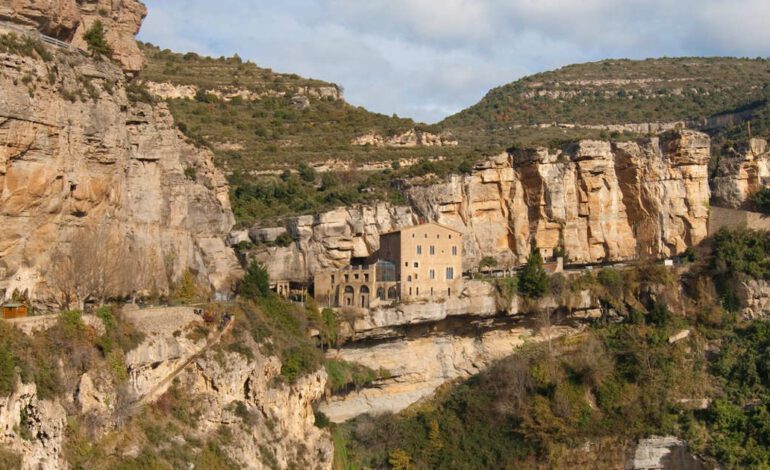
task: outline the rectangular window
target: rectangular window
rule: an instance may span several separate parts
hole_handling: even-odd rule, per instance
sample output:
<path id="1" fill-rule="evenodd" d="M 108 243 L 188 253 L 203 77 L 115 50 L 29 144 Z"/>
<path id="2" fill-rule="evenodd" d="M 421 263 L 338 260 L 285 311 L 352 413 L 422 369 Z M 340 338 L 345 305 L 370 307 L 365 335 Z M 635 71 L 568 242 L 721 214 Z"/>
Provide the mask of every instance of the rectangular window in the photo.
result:
<path id="1" fill-rule="evenodd" d="M 335 276 L 333 273 L 331 276 L 331 283 L 334 284 L 335 282 Z"/>
<path id="2" fill-rule="evenodd" d="M 354 274 L 354 279 L 357 280 L 359 279 L 359 274 L 357 273 Z"/>
<path id="3" fill-rule="evenodd" d="M 369 275 L 368 273 L 364 273 L 364 281 L 368 283 L 369 281 Z"/>
<path id="4" fill-rule="evenodd" d="M 446 270 L 446 279 L 448 280 L 452 280 L 454 276 L 454 274 L 453 267 L 447 267 Z"/>
<path id="5" fill-rule="evenodd" d="M 416 295 L 419 296 L 419 287 L 416 287 Z"/>
<path id="6" fill-rule="evenodd" d="M 405 267 L 408 267 L 409 265 L 408 261 L 406 262 L 405 263 Z"/>
<path id="7" fill-rule="evenodd" d="M 346 274 L 345 273 L 344 278 L 345 283 L 347 283 L 349 280 L 349 276 L 350 275 Z"/>
<path id="8" fill-rule="evenodd" d="M 452 255 L 455 256 L 457 255 L 457 246 L 452 246 Z"/>
<path id="9" fill-rule="evenodd" d="M 431 255 L 435 255 L 435 247 L 436 246 L 432 245 L 429 248 L 429 254 Z"/>
<path id="10" fill-rule="evenodd" d="M 414 262 L 414 268 L 418 268 L 419 266 L 419 262 Z"/>
<path id="11" fill-rule="evenodd" d="M 434 280 L 435 278 L 435 271 L 434 269 L 430 269 L 429 274 L 429 279 Z"/>
<path id="12" fill-rule="evenodd" d="M 416 248 L 416 253 L 417 255 L 421 255 L 422 253 L 422 247 L 421 245 L 417 245 Z"/>

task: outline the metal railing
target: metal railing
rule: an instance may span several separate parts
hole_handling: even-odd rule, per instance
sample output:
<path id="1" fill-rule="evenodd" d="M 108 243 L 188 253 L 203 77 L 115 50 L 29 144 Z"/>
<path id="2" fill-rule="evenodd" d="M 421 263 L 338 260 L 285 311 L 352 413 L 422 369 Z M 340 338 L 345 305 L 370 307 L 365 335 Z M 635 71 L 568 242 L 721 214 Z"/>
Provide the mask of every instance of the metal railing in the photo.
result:
<path id="1" fill-rule="evenodd" d="M 0 21 L 0 29 L 7 29 L 19 33 L 48 44 L 71 51 L 77 52 L 83 55 L 88 55 L 87 51 L 55 38 L 45 35 L 34 29 L 21 27 L 15 24 L 5 21 Z"/>

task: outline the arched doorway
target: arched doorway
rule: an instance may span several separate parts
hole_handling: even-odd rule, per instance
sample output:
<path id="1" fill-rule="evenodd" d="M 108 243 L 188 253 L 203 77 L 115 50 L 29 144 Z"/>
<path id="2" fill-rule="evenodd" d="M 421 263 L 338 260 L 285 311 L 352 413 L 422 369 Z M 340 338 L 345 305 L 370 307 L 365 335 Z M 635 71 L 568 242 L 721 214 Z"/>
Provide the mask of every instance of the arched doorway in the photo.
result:
<path id="1" fill-rule="evenodd" d="M 391 286 L 388 290 L 387 298 L 390 299 L 396 299 L 397 297 L 397 290 L 396 286 Z"/>
<path id="2" fill-rule="evenodd" d="M 351 286 L 346 286 L 344 289 L 343 301 L 343 305 L 346 306 L 353 306 L 354 304 L 355 295 L 354 288 Z"/>
<path id="3" fill-rule="evenodd" d="M 360 307 L 364 308 L 368 308 L 369 304 L 369 297 L 370 291 L 368 286 L 365 285 L 360 287 Z"/>

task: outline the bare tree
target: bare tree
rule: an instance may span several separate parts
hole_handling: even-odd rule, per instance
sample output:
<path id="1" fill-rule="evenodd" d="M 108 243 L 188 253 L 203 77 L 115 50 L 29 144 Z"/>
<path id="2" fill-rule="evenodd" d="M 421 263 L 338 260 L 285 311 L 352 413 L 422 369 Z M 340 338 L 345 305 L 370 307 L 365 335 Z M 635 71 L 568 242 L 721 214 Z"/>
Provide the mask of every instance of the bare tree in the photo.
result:
<path id="1" fill-rule="evenodd" d="M 63 248 L 58 249 L 52 259 L 53 266 L 48 273 L 48 282 L 59 294 L 60 306 L 64 309 L 69 308 L 75 299 L 81 310 L 87 301 L 92 300 L 101 305 L 108 299 L 137 291 L 142 280 L 142 264 L 136 253 L 132 253 L 124 237 L 106 224 L 82 228 L 73 238 L 67 251 Z"/>

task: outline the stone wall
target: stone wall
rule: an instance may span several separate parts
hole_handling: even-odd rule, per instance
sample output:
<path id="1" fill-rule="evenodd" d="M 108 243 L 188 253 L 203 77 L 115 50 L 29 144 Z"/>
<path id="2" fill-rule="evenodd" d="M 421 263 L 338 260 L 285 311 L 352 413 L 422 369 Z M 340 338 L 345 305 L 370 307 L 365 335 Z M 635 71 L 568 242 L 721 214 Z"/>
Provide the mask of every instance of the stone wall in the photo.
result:
<path id="1" fill-rule="evenodd" d="M 709 235 L 713 234 L 723 227 L 731 229 L 744 228 L 766 231 L 770 231 L 770 216 L 761 213 L 743 210 L 720 207 L 711 207 L 708 228 Z"/>

